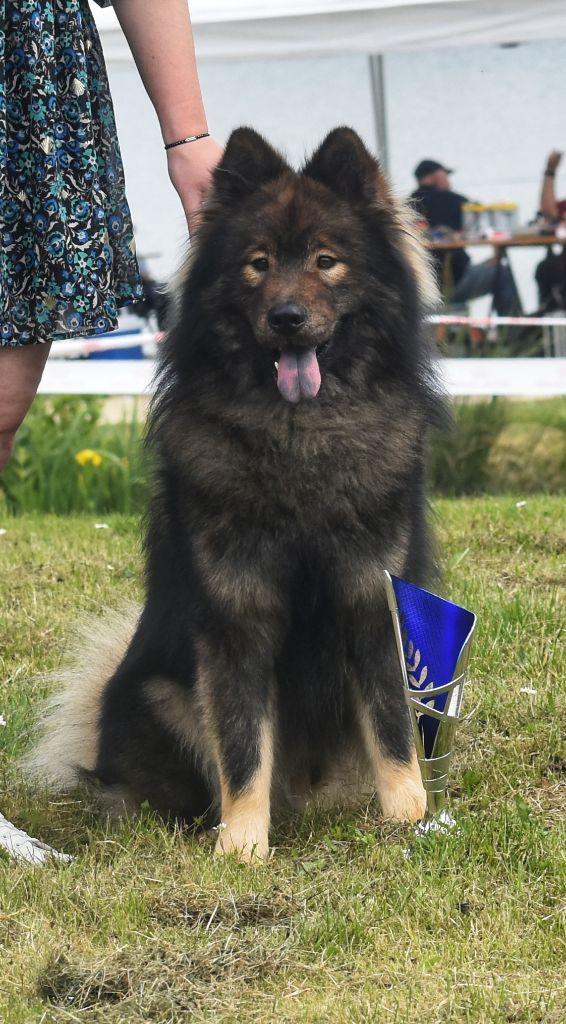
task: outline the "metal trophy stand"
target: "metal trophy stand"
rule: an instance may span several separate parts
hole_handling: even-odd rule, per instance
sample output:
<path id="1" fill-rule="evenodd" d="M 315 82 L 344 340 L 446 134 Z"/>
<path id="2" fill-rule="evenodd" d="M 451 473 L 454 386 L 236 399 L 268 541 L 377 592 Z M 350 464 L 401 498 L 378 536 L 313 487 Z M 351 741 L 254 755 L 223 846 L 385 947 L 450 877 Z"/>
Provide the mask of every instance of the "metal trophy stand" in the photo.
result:
<path id="1" fill-rule="evenodd" d="M 476 616 L 466 609 L 392 575 L 385 570 L 384 574 L 389 608 L 391 613 L 407 703 L 411 720 L 420 770 L 427 798 L 427 816 L 417 832 L 425 832 L 433 828 L 452 827 L 455 823 L 446 810 L 448 779 L 456 729 L 460 716 L 465 680 Z"/>

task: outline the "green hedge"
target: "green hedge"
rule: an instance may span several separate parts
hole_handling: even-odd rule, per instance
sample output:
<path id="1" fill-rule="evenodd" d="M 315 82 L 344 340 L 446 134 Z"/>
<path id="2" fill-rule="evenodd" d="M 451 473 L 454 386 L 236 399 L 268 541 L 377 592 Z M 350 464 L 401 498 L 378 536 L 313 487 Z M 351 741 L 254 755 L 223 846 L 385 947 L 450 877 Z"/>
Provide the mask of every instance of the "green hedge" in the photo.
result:
<path id="1" fill-rule="evenodd" d="M 144 507 L 147 479 L 144 453 L 141 441 L 143 427 L 136 413 L 119 424 L 110 424 L 103 421 L 104 400 L 93 396 L 65 396 L 50 398 L 39 396 L 20 429 L 11 463 L 0 478 L 0 509 L 4 503 L 12 513 L 45 512 L 58 514 L 85 513 L 135 512 Z"/>
<path id="2" fill-rule="evenodd" d="M 136 412 L 119 424 L 109 424 L 104 420 L 104 401 L 97 397 L 39 397 L 20 430 L 13 459 L 0 481 L 0 506 L 11 513 L 46 512 L 55 514 L 129 512 L 141 511 L 146 504 L 148 471 L 142 445 L 143 424 Z M 455 404 L 453 430 L 434 436 L 430 456 L 430 477 L 433 492 L 446 495 L 489 493 L 556 493 L 566 489 L 566 400 L 524 402 L 493 399 L 489 401 L 460 400 Z"/>
<path id="3" fill-rule="evenodd" d="M 487 401 L 459 400 L 454 405 L 454 425 L 451 431 L 433 438 L 430 461 L 430 477 L 433 490 L 440 494 L 453 496 L 486 493 L 557 493 L 566 489 L 566 399 L 527 401 L 493 399 Z"/>

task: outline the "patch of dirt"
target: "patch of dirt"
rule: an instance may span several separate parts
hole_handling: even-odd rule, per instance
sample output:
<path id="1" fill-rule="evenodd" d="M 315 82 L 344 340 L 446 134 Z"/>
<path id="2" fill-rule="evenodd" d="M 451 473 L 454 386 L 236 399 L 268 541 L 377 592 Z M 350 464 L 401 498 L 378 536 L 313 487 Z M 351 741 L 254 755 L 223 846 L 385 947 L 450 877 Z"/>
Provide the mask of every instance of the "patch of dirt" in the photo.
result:
<path id="1" fill-rule="evenodd" d="M 557 754 L 556 756 L 552 757 L 543 773 L 545 776 L 550 775 L 556 775 L 561 776 L 566 775 L 566 760 Z"/>
<path id="2" fill-rule="evenodd" d="M 102 965 L 89 969 L 82 965 L 72 963 L 64 953 L 59 953 L 41 972 L 37 985 L 37 993 L 41 999 L 49 1003 L 86 1010 L 101 1004 L 116 1004 L 126 998 L 131 991 L 129 973 L 127 969 L 117 969 L 118 965 L 114 964 L 110 967 Z"/>
<path id="3" fill-rule="evenodd" d="M 193 898 L 189 901 L 178 895 L 164 896 L 155 902 L 150 912 L 152 917 L 163 926 L 175 926 L 182 923 L 191 928 L 209 930 L 214 926 L 222 925 L 234 931 L 238 931 L 248 928 L 282 928 L 288 932 L 293 916 L 304 912 L 304 906 L 281 891 L 274 889 L 269 893 L 261 895 L 253 894 L 211 902 L 209 898 Z"/>
<path id="4" fill-rule="evenodd" d="M 2 961 L 2 956 L 4 951 L 10 946 L 20 942 L 24 934 L 24 929 L 18 919 L 16 914 L 4 913 L 0 907 L 0 964 Z"/>
<path id="5" fill-rule="evenodd" d="M 133 1015 L 139 1012 L 142 1020 L 164 1024 L 164 1007 L 176 1014 L 192 1014 L 218 997 L 224 998 L 225 991 L 248 986 L 278 973 L 285 963 L 286 952 L 283 945 L 275 949 L 259 943 L 228 941 L 225 933 L 219 942 L 212 933 L 204 949 L 180 950 L 162 943 L 141 949 L 133 946 L 106 955 L 97 962 L 88 963 L 84 958 L 74 958 L 67 952 L 58 953 L 43 969 L 38 978 L 36 991 L 40 998 L 60 1012 L 81 1013 L 81 1019 L 96 1021 L 115 1018 L 112 1008 L 118 1006 L 119 1019 L 137 1019 Z"/>
<path id="6" fill-rule="evenodd" d="M 560 568 L 555 572 L 541 572 L 537 577 L 528 579 L 528 590 L 544 590 L 550 588 L 561 588 L 564 584 L 564 573 Z M 496 579 L 502 588 L 513 593 L 525 592 L 526 579 L 524 575 L 516 574 L 505 572 L 497 575 Z"/>

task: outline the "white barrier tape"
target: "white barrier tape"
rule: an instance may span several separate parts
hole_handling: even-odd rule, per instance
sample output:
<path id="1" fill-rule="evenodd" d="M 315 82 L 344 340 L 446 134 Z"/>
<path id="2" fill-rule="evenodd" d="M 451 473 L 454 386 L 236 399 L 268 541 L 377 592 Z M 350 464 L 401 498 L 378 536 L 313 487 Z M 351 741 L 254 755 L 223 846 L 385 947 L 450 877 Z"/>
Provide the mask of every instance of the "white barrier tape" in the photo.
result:
<path id="1" fill-rule="evenodd" d="M 504 326 L 536 326 L 553 327 L 566 326 L 566 316 L 554 317 L 534 317 L 478 316 L 433 315 L 427 318 L 429 322 L 436 324 L 459 325 L 465 325 L 479 327 Z"/>

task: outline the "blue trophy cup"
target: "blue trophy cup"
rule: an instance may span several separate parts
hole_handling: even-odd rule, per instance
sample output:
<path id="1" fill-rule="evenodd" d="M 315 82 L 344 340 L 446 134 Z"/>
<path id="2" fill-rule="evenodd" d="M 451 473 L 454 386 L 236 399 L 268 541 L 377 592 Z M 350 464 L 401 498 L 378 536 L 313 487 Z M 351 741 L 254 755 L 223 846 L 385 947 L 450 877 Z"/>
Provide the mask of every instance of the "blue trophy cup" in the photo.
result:
<path id="1" fill-rule="evenodd" d="M 476 616 L 468 610 L 390 574 L 385 572 L 387 596 L 391 613 L 407 703 L 410 715 L 421 774 L 427 797 L 427 819 L 436 818 L 446 825 L 454 824 L 446 810 L 448 778 L 456 728 L 460 715 L 471 642 L 476 623 Z"/>

